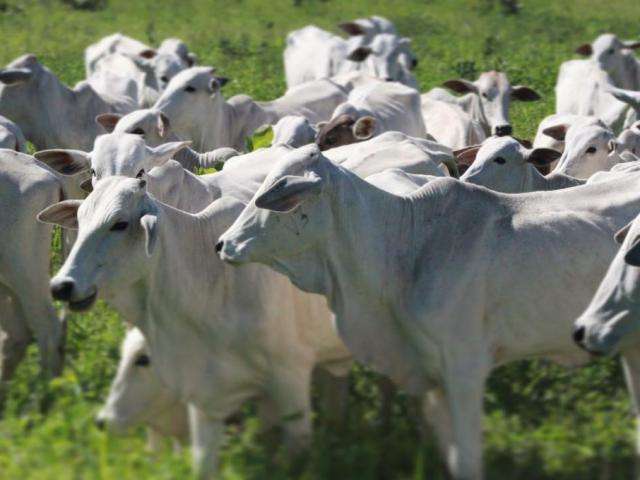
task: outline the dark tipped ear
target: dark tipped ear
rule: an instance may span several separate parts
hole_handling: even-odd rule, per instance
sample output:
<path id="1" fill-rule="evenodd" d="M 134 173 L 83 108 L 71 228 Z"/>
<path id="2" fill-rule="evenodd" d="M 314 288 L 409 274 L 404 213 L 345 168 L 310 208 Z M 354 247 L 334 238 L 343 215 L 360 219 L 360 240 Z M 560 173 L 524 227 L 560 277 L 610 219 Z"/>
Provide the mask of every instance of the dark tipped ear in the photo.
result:
<path id="1" fill-rule="evenodd" d="M 141 58 L 148 59 L 154 58 L 157 54 L 156 50 L 152 49 L 146 49 L 138 53 Z"/>
<path id="2" fill-rule="evenodd" d="M 629 49 L 636 49 L 640 48 L 640 41 L 623 41 L 623 44 L 624 48 Z"/>
<path id="3" fill-rule="evenodd" d="M 474 83 L 467 80 L 461 79 L 454 79 L 446 81 L 441 85 L 457 93 L 463 94 L 464 93 L 478 93 L 478 89 Z"/>
<path id="4" fill-rule="evenodd" d="M 593 50 L 591 44 L 587 43 L 585 43 L 576 48 L 575 53 L 577 53 L 584 56 L 591 56 L 593 52 Z"/>
<path id="5" fill-rule="evenodd" d="M 31 78 L 33 74 L 31 70 L 23 68 L 8 68 L 0 70 L 0 83 L 7 85 L 15 85 L 26 82 Z"/>
<path id="6" fill-rule="evenodd" d="M 95 117 L 95 121 L 105 129 L 109 133 L 113 132 L 118 122 L 122 117 L 122 115 L 111 113 L 104 113 L 106 114 L 101 114 Z"/>
<path id="7" fill-rule="evenodd" d="M 467 147 L 452 152 L 457 161 L 464 164 L 469 165 L 474 162 L 478 152 L 482 145 L 476 145 Z"/>
<path id="8" fill-rule="evenodd" d="M 83 200 L 64 200 L 64 201 L 57 203 L 46 208 L 37 215 L 37 220 L 41 222 L 60 226 L 64 228 L 76 229 L 78 228 L 77 215 L 77 211 Z"/>
<path id="9" fill-rule="evenodd" d="M 48 166 L 60 174 L 70 176 L 90 170 L 91 164 L 90 154 L 82 151 L 74 150 L 53 149 L 41 151 L 34 153 L 34 157 Z"/>
<path id="10" fill-rule="evenodd" d="M 81 190 L 82 190 L 87 193 L 91 193 L 93 191 L 93 187 L 92 178 L 88 178 L 81 182 L 80 186 Z"/>
<path id="11" fill-rule="evenodd" d="M 220 88 L 224 87 L 230 80 L 230 79 L 226 77 L 225 77 L 218 76 L 214 77 L 218 83 Z"/>
<path id="12" fill-rule="evenodd" d="M 525 160 L 529 163 L 539 167 L 545 166 L 560 158 L 562 154 L 556 150 L 545 148 L 537 148 L 528 152 Z"/>
<path id="13" fill-rule="evenodd" d="M 363 62 L 372 52 L 372 48 L 364 46 L 360 46 L 351 52 L 347 57 L 348 60 L 355 62 Z"/>
<path id="14" fill-rule="evenodd" d="M 350 36 L 356 36 L 365 34 L 365 30 L 356 22 L 345 22 L 339 24 L 338 27 Z"/>
<path id="15" fill-rule="evenodd" d="M 640 238 L 634 240 L 634 241 L 627 251 L 624 257 L 624 261 L 629 265 L 637 267 L 640 267 Z"/>
<path id="16" fill-rule="evenodd" d="M 528 149 L 531 149 L 533 145 L 531 141 L 532 140 L 517 138 L 519 137 L 512 137 L 519 143 L 523 146 Z"/>
<path id="17" fill-rule="evenodd" d="M 518 86 L 520 85 L 512 87 L 511 95 L 512 99 L 522 101 L 536 101 L 542 98 L 534 89 L 526 86 Z"/>
<path id="18" fill-rule="evenodd" d="M 619 230 L 614 234 L 614 239 L 618 244 L 622 244 L 626 238 L 626 237 L 630 230 L 632 225 L 633 225 L 633 220 Z"/>
<path id="19" fill-rule="evenodd" d="M 279 212 L 286 212 L 292 210 L 305 200 L 319 193 L 323 182 L 319 176 L 315 175 L 306 177 L 289 175 L 280 179 L 264 192 L 257 197 L 255 203 L 258 208 L 262 208 Z"/>
<path id="20" fill-rule="evenodd" d="M 564 124 L 560 124 L 545 128 L 542 133 L 555 139 L 559 141 L 564 141 L 566 136 L 567 131 L 570 125 Z"/>
<path id="21" fill-rule="evenodd" d="M 198 58 L 196 54 L 192 52 L 189 52 L 186 57 L 185 60 L 185 61 L 189 67 L 196 65 Z"/>

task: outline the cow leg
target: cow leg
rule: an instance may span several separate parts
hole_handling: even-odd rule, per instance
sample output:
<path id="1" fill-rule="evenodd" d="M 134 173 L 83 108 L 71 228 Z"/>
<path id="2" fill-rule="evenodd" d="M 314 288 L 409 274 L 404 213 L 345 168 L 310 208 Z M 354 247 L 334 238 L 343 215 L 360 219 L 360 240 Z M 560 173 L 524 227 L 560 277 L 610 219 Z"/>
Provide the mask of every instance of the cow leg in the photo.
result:
<path id="1" fill-rule="evenodd" d="M 482 368 L 489 363 L 484 363 L 481 355 L 473 355 L 468 352 L 464 357 L 462 362 L 455 358 L 452 365 L 446 365 L 444 373 L 444 389 L 451 418 L 452 434 L 452 441 L 449 445 L 446 458 L 447 465 L 450 473 L 455 480 L 481 480 L 483 476 L 482 453 L 482 431 L 483 399 L 488 368 Z"/>
<path id="2" fill-rule="evenodd" d="M 635 478 L 640 479 L 640 349 L 632 349 L 623 352 L 622 361 L 627 385 L 631 398 L 634 410 L 636 426 L 636 447 L 635 470 Z"/>
<path id="3" fill-rule="evenodd" d="M 323 423 L 333 429 L 339 429 L 344 426 L 347 416 L 349 388 L 349 376 L 336 376 L 322 368 L 317 368 L 313 374 L 314 383 L 319 394 L 319 403 L 320 409 L 323 414 Z"/>
<path id="4" fill-rule="evenodd" d="M 428 391 L 424 398 L 423 405 L 424 422 L 434 431 L 438 447 L 443 458 L 447 458 L 450 449 L 453 443 L 453 434 L 452 429 L 451 416 L 445 395 L 441 388 L 435 388 Z"/>
<path id="5" fill-rule="evenodd" d="M 294 371 L 288 370 L 273 379 L 270 395 L 276 407 L 278 416 L 282 422 L 285 439 L 285 445 L 289 454 L 293 456 L 306 450 L 310 444 L 312 433 L 310 388 L 311 384 L 311 368 L 301 367 Z"/>
<path id="6" fill-rule="evenodd" d="M 189 404 L 188 409 L 192 449 L 192 461 L 194 470 L 198 479 L 203 480 L 212 479 L 216 477 L 218 470 L 218 457 L 219 449 L 223 441 L 225 429 L 224 419 L 211 418 L 204 413 L 196 406 Z"/>
<path id="7" fill-rule="evenodd" d="M 3 404 L 8 387 L 8 383 L 14 375 L 19 364 L 24 357 L 27 348 L 32 340 L 32 336 L 19 308 L 14 299 L 5 288 L 0 285 L 0 410 Z"/>

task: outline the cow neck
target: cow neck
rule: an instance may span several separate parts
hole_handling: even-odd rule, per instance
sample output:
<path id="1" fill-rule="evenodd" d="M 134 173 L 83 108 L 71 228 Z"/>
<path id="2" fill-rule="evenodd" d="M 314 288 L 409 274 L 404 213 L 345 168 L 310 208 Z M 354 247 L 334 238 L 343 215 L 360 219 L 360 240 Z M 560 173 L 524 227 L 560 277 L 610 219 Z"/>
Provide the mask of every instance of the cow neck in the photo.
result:
<path id="1" fill-rule="evenodd" d="M 469 113 L 473 120 L 479 123 L 487 136 L 491 135 L 489 123 L 486 117 L 480 96 L 474 93 L 469 93 L 464 95 L 458 100 L 458 104 L 466 111 Z"/>
<path id="2" fill-rule="evenodd" d="M 535 181 L 536 186 L 539 182 L 540 187 L 533 188 L 535 190 L 557 190 L 569 188 L 576 186 L 584 185 L 585 181 L 560 173 L 551 173 L 545 177 L 538 173 L 538 175 L 543 178 L 540 181 L 537 177 Z"/>

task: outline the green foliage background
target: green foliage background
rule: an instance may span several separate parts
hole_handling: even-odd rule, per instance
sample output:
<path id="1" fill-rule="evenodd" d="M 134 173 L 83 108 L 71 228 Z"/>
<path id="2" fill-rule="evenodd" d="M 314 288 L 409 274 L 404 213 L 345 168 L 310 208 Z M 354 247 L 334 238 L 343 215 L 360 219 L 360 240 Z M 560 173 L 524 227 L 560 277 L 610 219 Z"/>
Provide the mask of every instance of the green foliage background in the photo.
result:
<path id="1" fill-rule="evenodd" d="M 334 31 L 338 22 L 376 13 L 392 19 L 403 34 L 411 38 L 420 63 L 416 72 L 423 92 L 451 77 L 471 77 L 485 69 L 505 69 L 513 83 L 528 84 L 544 95 L 542 102 L 513 105 L 512 120 L 518 137 L 533 137 L 537 123 L 554 109 L 553 87 L 560 62 L 573 56 L 573 48 L 607 30 L 624 37 L 638 36 L 640 8 L 636 0 L 569 0 L 563 1 L 523 0 L 520 14 L 508 15 L 497 0 L 342 1 L 330 0 L 111 0 L 94 2 L 90 0 L 0 0 L 0 29 L 3 44 L 0 60 L 3 64 L 28 51 L 33 53 L 70 85 L 84 78 L 83 49 L 92 42 L 117 30 L 155 45 L 168 36 L 181 37 L 199 55 L 201 64 L 217 66 L 219 73 L 234 79 L 225 89 L 227 95 L 246 92 L 258 99 L 271 99 L 285 92 L 282 57 L 287 31 L 312 23 Z M 94 429 L 92 419 L 114 375 L 123 328 L 119 316 L 102 303 L 89 314 L 71 317 L 68 347 L 68 364 L 63 376 L 49 383 L 38 379 L 36 351 L 32 349 L 12 386 L 5 417 L 0 420 L 0 479 L 164 479 L 189 478 L 188 453 L 174 453 L 169 445 L 158 454 L 147 454 L 142 428 L 125 437 L 110 436 Z M 618 360 L 610 359 L 580 370 L 568 370 L 541 362 L 522 362 L 498 369 L 491 378 L 486 401 L 486 460 L 489 479 L 630 479 L 634 444 L 633 419 Z M 319 427 L 309 461 L 300 469 L 271 458 L 256 437 L 257 424 L 248 406 L 246 426 L 231 428 L 224 456 L 224 479 L 367 479 L 382 478 L 445 479 L 431 441 L 419 443 L 418 426 L 408 414 L 408 400 L 399 395 L 395 400 L 391 427 L 380 422 L 379 396 L 372 374 L 360 368 L 354 371 L 349 420 L 341 431 Z"/>

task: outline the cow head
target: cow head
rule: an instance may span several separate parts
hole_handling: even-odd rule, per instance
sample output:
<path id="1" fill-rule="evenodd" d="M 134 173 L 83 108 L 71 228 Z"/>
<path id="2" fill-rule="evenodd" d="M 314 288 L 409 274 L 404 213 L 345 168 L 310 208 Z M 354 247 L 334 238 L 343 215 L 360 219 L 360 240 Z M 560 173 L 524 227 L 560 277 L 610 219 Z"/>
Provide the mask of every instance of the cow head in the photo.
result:
<path id="1" fill-rule="evenodd" d="M 319 146 L 320 150 L 324 150 L 367 140 L 373 137 L 376 129 L 376 118 L 369 116 L 362 116 L 358 119 L 352 114 L 341 114 L 327 123 L 320 126 L 316 139 L 316 144 Z"/>

